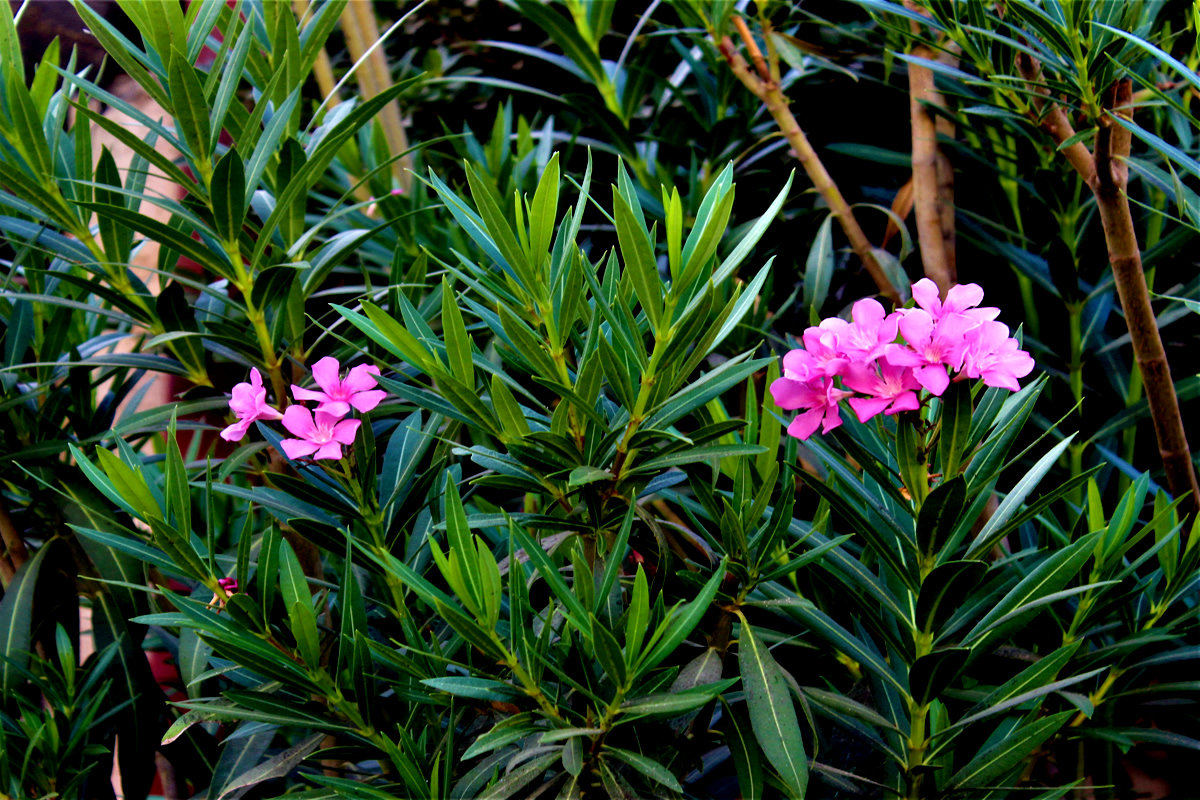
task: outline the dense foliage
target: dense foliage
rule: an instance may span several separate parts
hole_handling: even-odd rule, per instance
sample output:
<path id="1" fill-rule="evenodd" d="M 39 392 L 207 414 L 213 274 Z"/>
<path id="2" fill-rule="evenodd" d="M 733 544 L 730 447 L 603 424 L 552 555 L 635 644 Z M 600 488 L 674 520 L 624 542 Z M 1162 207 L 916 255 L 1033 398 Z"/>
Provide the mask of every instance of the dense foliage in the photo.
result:
<path id="1" fill-rule="evenodd" d="M 257 0 L 118 0 L 127 27 L 74 0 L 85 25 L 145 103 L 52 44 L 27 72 L 18 13 L 0 2 L 0 337 L 0 694 L 0 797 L 112 797 L 113 760 L 126 797 L 167 796 L 413 798 L 767 797 L 1122 796 L 1143 753 L 1200 749 L 1195 713 L 1199 565 L 1186 420 L 1200 385 L 1186 370 L 1196 306 L 1198 13 L 1184 2 L 863 0 L 817 3 L 650 2 L 645 9 L 599 0 L 445 5 Z"/>

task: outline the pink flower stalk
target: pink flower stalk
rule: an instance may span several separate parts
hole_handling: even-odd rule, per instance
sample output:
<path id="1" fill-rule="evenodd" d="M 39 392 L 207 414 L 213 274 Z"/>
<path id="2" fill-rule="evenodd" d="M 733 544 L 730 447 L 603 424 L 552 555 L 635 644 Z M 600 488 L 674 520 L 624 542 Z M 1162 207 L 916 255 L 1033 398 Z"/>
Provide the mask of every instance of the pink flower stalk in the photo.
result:
<path id="1" fill-rule="evenodd" d="M 292 385 L 292 394 L 297 401 L 318 401 L 317 411 L 330 414 L 339 419 L 349 413 L 351 407 L 363 413 L 374 409 L 386 396 L 386 392 L 375 388 L 378 384 L 374 377 L 380 373 L 379 368 L 373 365 L 360 364 L 351 369 L 344 381 L 340 377 L 340 365 L 337 359 L 328 356 L 319 360 L 312 368 L 314 379 L 321 391 L 315 391 Z"/>
<path id="2" fill-rule="evenodd" d="M 336 415 L 318 408 L 315 414 L 306 407 L 294 405 L 288 407 L 282 418 L 284 427 L 299 438 L 281 440 L 280 445 L 289 459 L 311 456 L 315 459 L 342 459 L 341 445 L 352 445 L 361 420 L 342 420 Z"/>
<path id="3" fill-rule="evenodd" d="M 807 439 L 820 427 L 823 433 L 827 433 L 841 425 L 839 402 L 852 393 L 835 388 L 833 378 L 817 374 L 806 381 L 784 376 L 772 382 L 770 390 L 777 406 L 788 410 L 805 409 L 804 413 L 797 415 L 788 428 L 788 434 L 800 439 Z M 792 351 L 789 355 L 804 351 Z"/>
<path id="4" fill-rule="evenodd" d="M 225 440 L 232 442 L 240 441 L 246 434 L 250 425 L 258 420 L 277 420 L 282 418 L 282 413 L 266 403 L 266 390 L 263 385 L 261 375 L 255 367 L 250 369 L 250 383 L 238 383 L 233 388 L 229 406 L 239 420 L 222 430 L 219 435 Z"/>
<path id="5" fill-rule="evenodd" d="M 902 411 L 919 409 L 920 402 L 916 392 L 922 387 L 910 368 L 894 365 L 886 360 L 876 362 L 879 368 L 865 363 L 853 363 L 843 377 L 845 387 L 868 396 L 864 397 L 851 397 L 848 401 L 860 421 L 864 423 L 880 413 L 893 415 Z"/>
<path id="6" fill-rule="evenodd" d="M 1034 367 L 1034 360 L 1026 351 L 1020 350 L 1017 340 L 1008 336 L 1009 328 L 1001 322 L 988 321 L 968 333 L 968 344 L 965 351 L 963 369 L 968 378 L 982 378 L 986 385 L 1017 391 L 1020 387 L 1017 379 L 1028 375 Z"/>

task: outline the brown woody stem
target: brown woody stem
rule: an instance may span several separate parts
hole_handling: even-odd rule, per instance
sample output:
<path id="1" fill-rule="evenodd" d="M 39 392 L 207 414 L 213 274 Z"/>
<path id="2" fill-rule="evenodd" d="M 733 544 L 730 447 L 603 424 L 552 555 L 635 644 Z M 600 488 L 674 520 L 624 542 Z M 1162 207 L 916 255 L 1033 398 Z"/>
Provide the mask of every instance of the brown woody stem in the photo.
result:
<path id="1" fill-rule="evenodd" d="M 1105 115 L 1099 118 L 1093 153 L 1079 141 L 1063 149 L 1068 160 L 1093 192 L 1102 223 L 1109 259 L 1137 364 L 1141 374 L 1168 487 L 1175 497 L 1189 496 L 1184 507 L 1194 514 L 1200 492 L 1172 377 L 1148 291 L 1138 241 L 1127 194 L 1128 168 L 1126 162 L 1130 152 L 1131 134 L 1115 118 L 1131 119 L 1132 85 L 1128 79 L 1115 82 L 1104 95 Z M 1018 58 L 1018 69 L 1027 82 L 1046 99 L 1037 101 L 1033 109 L 1037 123 L 1060 145 L 1076 135 L 1063 109 L 1053 102 L 1041 81 L 1040 64 L 1023 53 Z"/>
<path id="2" fill-rule="evenodd" d="M 764 80 L 752 71 L 729 37 L 723 37 L 717 46 L 736 77 L 757 97 L 763 102 L 817 190 L 822 196 L 850 242 L 851 248 L 863 263 L 882 295 L 894 303 L 900 303 L 900 296 L 875 257 L 870 243 L 845 199 L 815 152 L 791 111 L 787 98 L 774 80 Z M 735 25 L 745 29 L 745 22 L 735 16 Z"/>
<path id="3" fill-rule="evenodd" d="M 933 73 L 930 68 L 910 62 L 908 66 L 910 113 L 912 140 L 912 161 L 914 210 L 924 274 L 936 283 L 943 298 L 956 280 L 955 271 L 950 262 L 943 227 L 942 198 L 940 192 L 939 167 L 940 153 L 937 141 L 937 124 L 927 105 L 942 105 L 942 100 L 934 85 Z M 935 54 L 926 45 L 918 45 L 913 52 L 913 56 L 929 59 Z"/>

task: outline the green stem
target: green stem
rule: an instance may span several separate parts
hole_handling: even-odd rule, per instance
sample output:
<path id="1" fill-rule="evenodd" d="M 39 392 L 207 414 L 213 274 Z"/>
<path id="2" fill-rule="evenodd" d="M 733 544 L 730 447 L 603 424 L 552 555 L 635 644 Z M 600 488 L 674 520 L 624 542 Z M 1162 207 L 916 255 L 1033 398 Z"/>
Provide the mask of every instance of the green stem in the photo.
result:
<path id="1" fill-rule="evenodd" d="M 286 384 L 281 370 L 282 361 L 277 353 L 262 309 L 257 306 L 252 299 L 253 279 L 246 267 L 239 248 L 235 242 L 224 242 L 224 248 L 233 268 L 236 286 L 242 295 L 246 310 L 247 318 L 254 330 L 261 352 L 264 366 L 268 372 L 277 403 L 282 402 L 286 395 Z"/>

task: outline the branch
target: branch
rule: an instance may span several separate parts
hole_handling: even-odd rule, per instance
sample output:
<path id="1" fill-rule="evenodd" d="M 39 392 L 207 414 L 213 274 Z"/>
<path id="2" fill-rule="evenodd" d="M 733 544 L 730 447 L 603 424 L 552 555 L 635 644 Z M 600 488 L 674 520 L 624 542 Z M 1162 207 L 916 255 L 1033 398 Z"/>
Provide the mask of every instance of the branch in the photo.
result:
<path id="1" fill-rule="evenodd" d="M 941 105 L 941 98 L 934 85 L 933 71 L 927 67 L 910 62 L 908 66 L 914 211 L 924 273 L 936 283 L 943 298 L 957 279 L 949 258 L 943 228 L 942 199 L 940 193 L 939 167 L 940 153 L 937 141 L 937 125 L 926 104 Z M 935 55 L 927 45 L 917 45 L 912 52 L 916 57 L 931 58 Z"/>
<path id="2" fill-rule="evenodd" d="M 900 296 L 875 257 L 870 243 L 849 206 L 809 142 L 789 108 L 789 102 L 775 81 L 764 80 L 752 70 L 747 62 L 735 48 L 729 37 L 724 37 L 717 44 L 719 50 L 729 64 L 732 72 L 765 106 L 794 152 L 817 191 L 821 194 L 849 240 L 852 249 L 861 260 L 883 296 L 897 305 L 900 301 Z M 745 23 L 735 16 L 735 25 L 740 22 L 739 30 L 745 29 Z"/>
<path id="3" fill-rule="evenodd" d="M 1096 199 L 1114 277 L 1136 359 L 1142 378 L 1168 485 L 1176 498 L 1191 492 L 1187 505 L 1194 512 L 1200 493 L 1174 385 L 1146 283 L 1138 242 L 1126 191 L 1128 174 L 1126 162 L 1131 147 L 1131 133 L 1113 118 L 1130 118 L 1131 82 L 1126 79 L 1116 82 L 1104 96 L 1105 109 L 1111 113 L 1101 118 L 1095 140 L 1095 175 L 1090 185 Z"/>
<path id="4" fill-rule="evenodd" d="M 1049 90 L 1042 80 L 1041 64 L 1025 53 L 1018 53 L 1016 60 L 1018 70 L 1035 94 L 1032 117 L 1039 126 L 1050 135 L 1057 145 L 1061 145 L 1075 136 L 1075 132 L 1064 110 L 1050 98 Z M 1062 151 L 1069 162 L 1090 187 L 1094 183 L 1096 172 L 1095 160 L 1085 144 L 1081 141 L 1077 141 Z"/>

